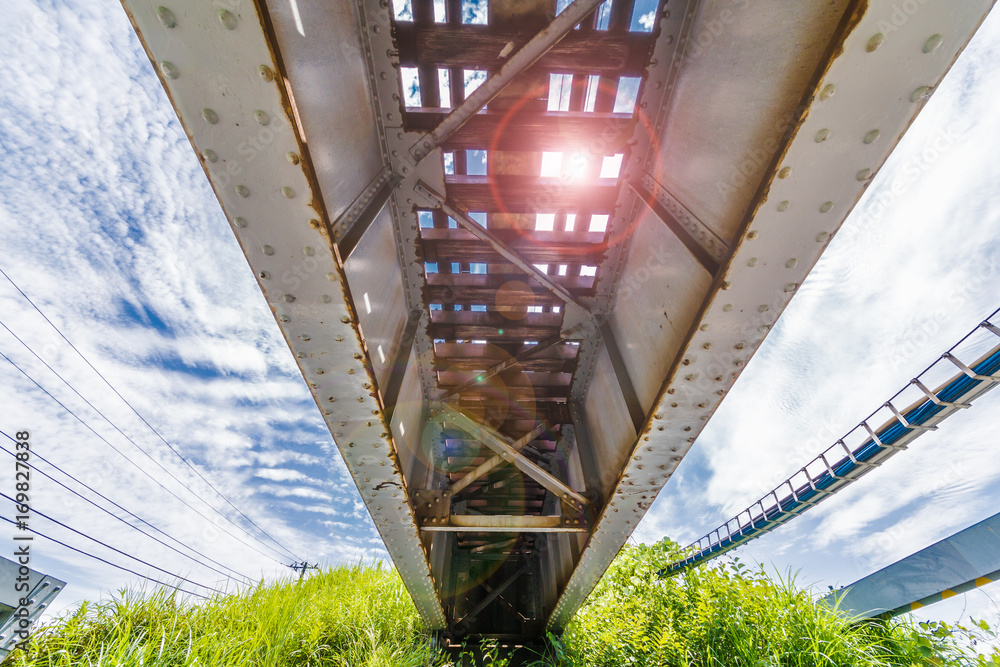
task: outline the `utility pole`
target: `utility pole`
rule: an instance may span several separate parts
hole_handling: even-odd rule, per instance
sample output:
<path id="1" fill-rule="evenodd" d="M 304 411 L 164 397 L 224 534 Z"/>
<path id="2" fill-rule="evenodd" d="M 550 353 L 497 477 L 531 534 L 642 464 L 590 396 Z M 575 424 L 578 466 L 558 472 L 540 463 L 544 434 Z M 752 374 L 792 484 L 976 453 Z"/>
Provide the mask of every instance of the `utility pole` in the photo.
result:
<path id="1" fill-rule="evenodd" d="M 298 572 L 299 576 L 299 581 L 301 581 L 307 569 L 319 569 L 317 564 L 310 564 L 305 561 L 300 562 L 294 562 L 290 565 L 288 567 Z"/>

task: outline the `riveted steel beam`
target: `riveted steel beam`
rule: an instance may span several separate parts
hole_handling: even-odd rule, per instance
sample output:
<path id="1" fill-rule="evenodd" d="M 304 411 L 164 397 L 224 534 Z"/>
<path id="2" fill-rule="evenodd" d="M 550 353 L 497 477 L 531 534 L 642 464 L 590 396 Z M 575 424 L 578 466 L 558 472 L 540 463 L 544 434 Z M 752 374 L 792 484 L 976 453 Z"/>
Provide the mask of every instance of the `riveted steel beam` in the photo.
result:
<path id="1" fill-rule="evenodd" d="M 536 62 L 579 24 L 584 18 L 598 7 L 603 0 L 573 0 L 549 25 L 534 36 L 505 62 L 499 69 L 465 99 L 462 103 L 443 119 L 435 129 L 425 134 L 413 145 L 409 151 L 415 161 L 420 161 L 457 131 L 518 76 Z"/>
<path id="2" fill-rule="evenodd" d="M 123 5 L 180 119 L 269 305 L 384 542 L 423 620 L 433 629 L 447 625 L 417 525 L 408 503 L 406 484 L 395 441 L 378 398 L 379 381 L 360 326 L 360 317 L 344 266 L 329 236 L 330 224 L 315 167 L 306 146 L 295 103 L 291 100 L 268 11 L 256 3 L 244 3 L 234 12 L 199 0 L 174 0 L 168 10 L 152 0 L 123 0 Z M 263 131 L 268 138 L 248 160 L 243 151 L 249 131 Z"/>
<path id="3" fill-rule="evenodd" d="M 550 629 L 561 630 L 581 604 L 648 509 L 649 499 L 669 478 L 876 173 L 993 5 L 990 0 L 960 5 L 929 0 L 893 33 L 883 33 L 899 6 L 891 0 L 852 1 L 836 8 L 816 5 L 810 8 L 826 25 L 822 42 L 812 39 L 814 69 L 803 77 L 801 98 L 783 100 L 778 123 L 772 109 L 760 108 L 758 120 L 767 132 L 749 140 L 746 154 L 702 141 L 698 159 L 716 158 L 718 165 L 731 165 L 733 175 L 717 174 L 700 182 L 699 208 L 719 212 L 717 217 L 702 214 L 734 249 L 706 289 L 699 286 L 699 295 L 669 295 L 690 300 L 691 312 L 680 325 L 663 382 L 654 390 L 652 407 L 636 439 L 626 444 L 628 458 L 593 528 L 592 535 L 549 620 Z M 670 174 L 673 161 L 693 157 L 669 139 L 690 136 L 705 108 L 686 102 L 712 96 L 716 83 L 706 62 L 733 62 L 730 51 L 747 47 L 733 32 L 735 42 L 717 40 L 697 58 L 683 59 L 659 89 L 646 85 L 638 105 L 653 110 L 649 122 L 655 132 L 644 147 L 641 140 L 622 167 L 626 182 L 647 173 Z M 677 62 L 668 51 L 683 40 L 683 27 L 673 19 L 694 17 L 688 34 L 720 18 L 718 6 L 703 5 L 698 13 L 672 12 L 660 18 L 660 35 L 653 54 L 650 77 L 665 63 Z M 647 208 L 629 191 L 607 229 L 632 229 L 634 207 Z M 743 25 L 772 18 L 773 8 L 747 6 L 728 18 Z M 787 62 L 801 69 L 801 46 L 787 49 Z M 699 140 L 717 128 L 717 117 L 700 125 Z M 611 256 L 600 270 L 613 269 L 601 280 L 617 281 Z M 662 93 L 683 87 L 684 98 L 662 99 Z M 733 116 L 732 132 L 750 121 Z M 610 285 L 597 285 L 598 315 L 601 298 Z M 801 20 L 804 5 L 797 5 L 790 19 Z M 581 344 L 579 375 L 588 353 Z M 669 256 L 681 262 L 691 258 L 686 252 Z M 753 75 L 754 67 L 748 60 L 742 69 Z"/>

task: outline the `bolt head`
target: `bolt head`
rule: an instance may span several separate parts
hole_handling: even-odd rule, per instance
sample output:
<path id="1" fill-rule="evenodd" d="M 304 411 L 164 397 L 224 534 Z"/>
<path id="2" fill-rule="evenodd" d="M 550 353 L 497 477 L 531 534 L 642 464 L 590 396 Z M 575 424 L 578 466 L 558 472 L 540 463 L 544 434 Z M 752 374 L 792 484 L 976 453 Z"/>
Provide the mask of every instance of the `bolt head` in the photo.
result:
<path id="1" fill-rule="evenodd" d="M 228 30 L 235 30 L 237 27 L 237 18 L 231 11 L 224 9 L 220 9 L 218 12 L 218 17 L 221 24 Z"/>
<path id="2" fill-rule="evenodd" d="M 157 17 L 163 26 L 169 29 L 174 28 L 177 24 L 175 15 L 171 10 L 163 6 L 159 6 L 156 11 Z"/>
<path id="3" fill-rule="evenodd" d="M 172 80 L 178 78 L 180 74 L 176 66 L 170 62 L 166 61 L 161 61 L 159 65 L 160 70 L 164 77 Z"/>
<path id="4" fill-rule="evenodd" d="M 884 43 L 885 39 L 884 34 L 880 32 L 881 33 L 877 33 L 871 37 L 866 45 L 866 50 L 869 54 L 875 51 Z"/>
<path id="5" fill-rule="evenodd" d="M 931 86 L 921 86 L 914 90 L 910 97 L 910 101 L 914 103 L 921 101 L 926 98 L 931 94 L 932 90 Z"/>

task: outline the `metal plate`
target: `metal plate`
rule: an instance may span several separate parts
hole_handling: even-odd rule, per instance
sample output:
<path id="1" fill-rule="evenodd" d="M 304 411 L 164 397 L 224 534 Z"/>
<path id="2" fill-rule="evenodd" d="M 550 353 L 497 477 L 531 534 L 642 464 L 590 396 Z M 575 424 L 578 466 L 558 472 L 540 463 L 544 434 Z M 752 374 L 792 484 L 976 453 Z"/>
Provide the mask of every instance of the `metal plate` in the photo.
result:
<path id="1" fill-rule="evenodd" d="M 346 285 L 345 274 L 328 235 L 328 223 L 286 90 L 280 68 L 267 37 L 264 17 L 255 4 L 232 10 L 193 0 L 178 0 L 167 7 L 176 23 L 170 28 L 157 16 L 157 3 L 125 0 L 125 7 L 198 154 L 208 150 L 216 159 L 204 162 L 209 178 L 264 294 L 343 455 L 348 468 L 423 619 L 432 628 L 443 627 L 444 617 L 408 501 L 403 477 L 379 403 L 373 362 L 358 327 L 357 304 Z M 252 160 L 239 151 L 253 132 L 261 139 Z M 262 64 L 272 73 L 271 81 L 260 74 Z"/>
<path id="2" fill-rule="evenodd" d="M 20 583 L 27 583 L 28 589 L 24 592 L 17 592 L 18 577 L 23 577 L 20 570 L 22 566 L 17 562 L 4 558 L 0 558 L 0 604 L 11 608 L 10 612 L 0 611 L 0 659 L 6 657 L 22 639 L 18 632 L 27 629 L 32 625 L 65 587 L 66 582 L 28 568 L 27 577 Z M 23 618 L 14 615 L 20 607 L 20 602 L 23 597 L 29 603 L 22 608 L 27 611 L 27 616 Z M 21 621 L 26 619 L 29 625 L 23 628 Z"/>
<path id="3" fill-rule="evenodd" d="M 549 628 L 563 628 L 610 563 L 765 336 L 888 155 L 994 3 L 984 0 L 957 5 L 943 0 L 913 3 L 914 11 L 906 13 L 899 4 L 887 1 L 872 2 L 842 23 L 843 31 L 828 50 L 831 61 L 814 76 L 790 130 L 787 145 L 779 148 L 742 223 L 738 247 L 687 334 L 687 340 L 658 397 L 651 420 L 634 445 L 630 460 L 549 623 Z M 876 128 L 880 138 L 868 144 L 864 140 Z M 928 43 L 937 43 L 936 48 L 924 52 Z M 693 35 L 708 26 L 694 26 Z"/>

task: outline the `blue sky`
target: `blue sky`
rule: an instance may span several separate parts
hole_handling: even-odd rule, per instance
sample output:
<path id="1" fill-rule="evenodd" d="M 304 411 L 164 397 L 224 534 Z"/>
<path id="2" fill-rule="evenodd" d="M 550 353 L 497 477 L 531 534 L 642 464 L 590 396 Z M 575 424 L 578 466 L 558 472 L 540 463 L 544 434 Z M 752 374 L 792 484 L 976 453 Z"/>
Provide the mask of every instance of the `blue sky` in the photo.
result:
<path id="1" fill-rule="evenodd" d="M 0 265 L 162 435 L 269 533 L 310 562 L 352 562 L 385 554 L 375 531 L 172 110 L 117 1 L 65 3 L 15 0 L 8 9 L 0 53 Z M 1000 304 L 1000 122 L 1000 14 L 994 12 L 904 140 L 640 526 L 635 539 L 694 539 L 762 495 L 762 480 L 777 481 L 797 468 L 796 448 L 814 440 L 814 454 L 848 430 Z M 786 527 L 740 550 L 743 558 L 801 571 L 800 582 L 821 587 L 845 584 L 998 511 L 1000 464 L 994 420 L 1000 395 L 990 395 L 842 494 Z M 30 429 L 35 450 L 170 534 L 251 577 L 288 574 L 282 565 L 244 547 L 157 486 L 0 358 L 0 431 Z M 170 473 L 221 508 L 224 503 L 166 448 L 0 276 L 0 319 Z M 35 477 L 32 492 L 37 508 L 171 571 L 214 585 L 219 577 L 86 506 L 52 483 Z M 209 513 L 31 355 L 12 335 L 0 328 L 0 350 L 173 492 Z M 127 586 L 134 578 L 40 541 L 32 565 L 70 581 L 58 607 Z M 928 616 L 1000 616 L 989 588 L 926 610 Z M 35 527 L 102 556 L 108 551 L 37 518 Z M 0 454 L 0 478 L 8 489 L 13 469 Z M 894 182 L 904 194 L 888 197 Z"/>
<path id="2" fill-rule="evenodd" d="M 864 419 L 1000 305 L 1000 164 L 995 158 L 1000 145 L 996 109 L 1000 107 L 1000 12 L 994 11 L 914 124 L 761 347 L 639 527 L 634 538 L 649 541 L 665 534 L 687 545 L 753 503 Z M 1000 461 L 995 421 L 1000 399 L 995 392 L 916 441 L 909 450 L 802 517 L 735 552 L 744 560 L 761 562 L 770 569 L 799 571 L 799 582 L 823 589 L 848 584 L 944 537 L 1000 511 Z M 920 611 L 923 617 L 954 620 L 962 613 L 998 620 L 997 584 Z"/>

